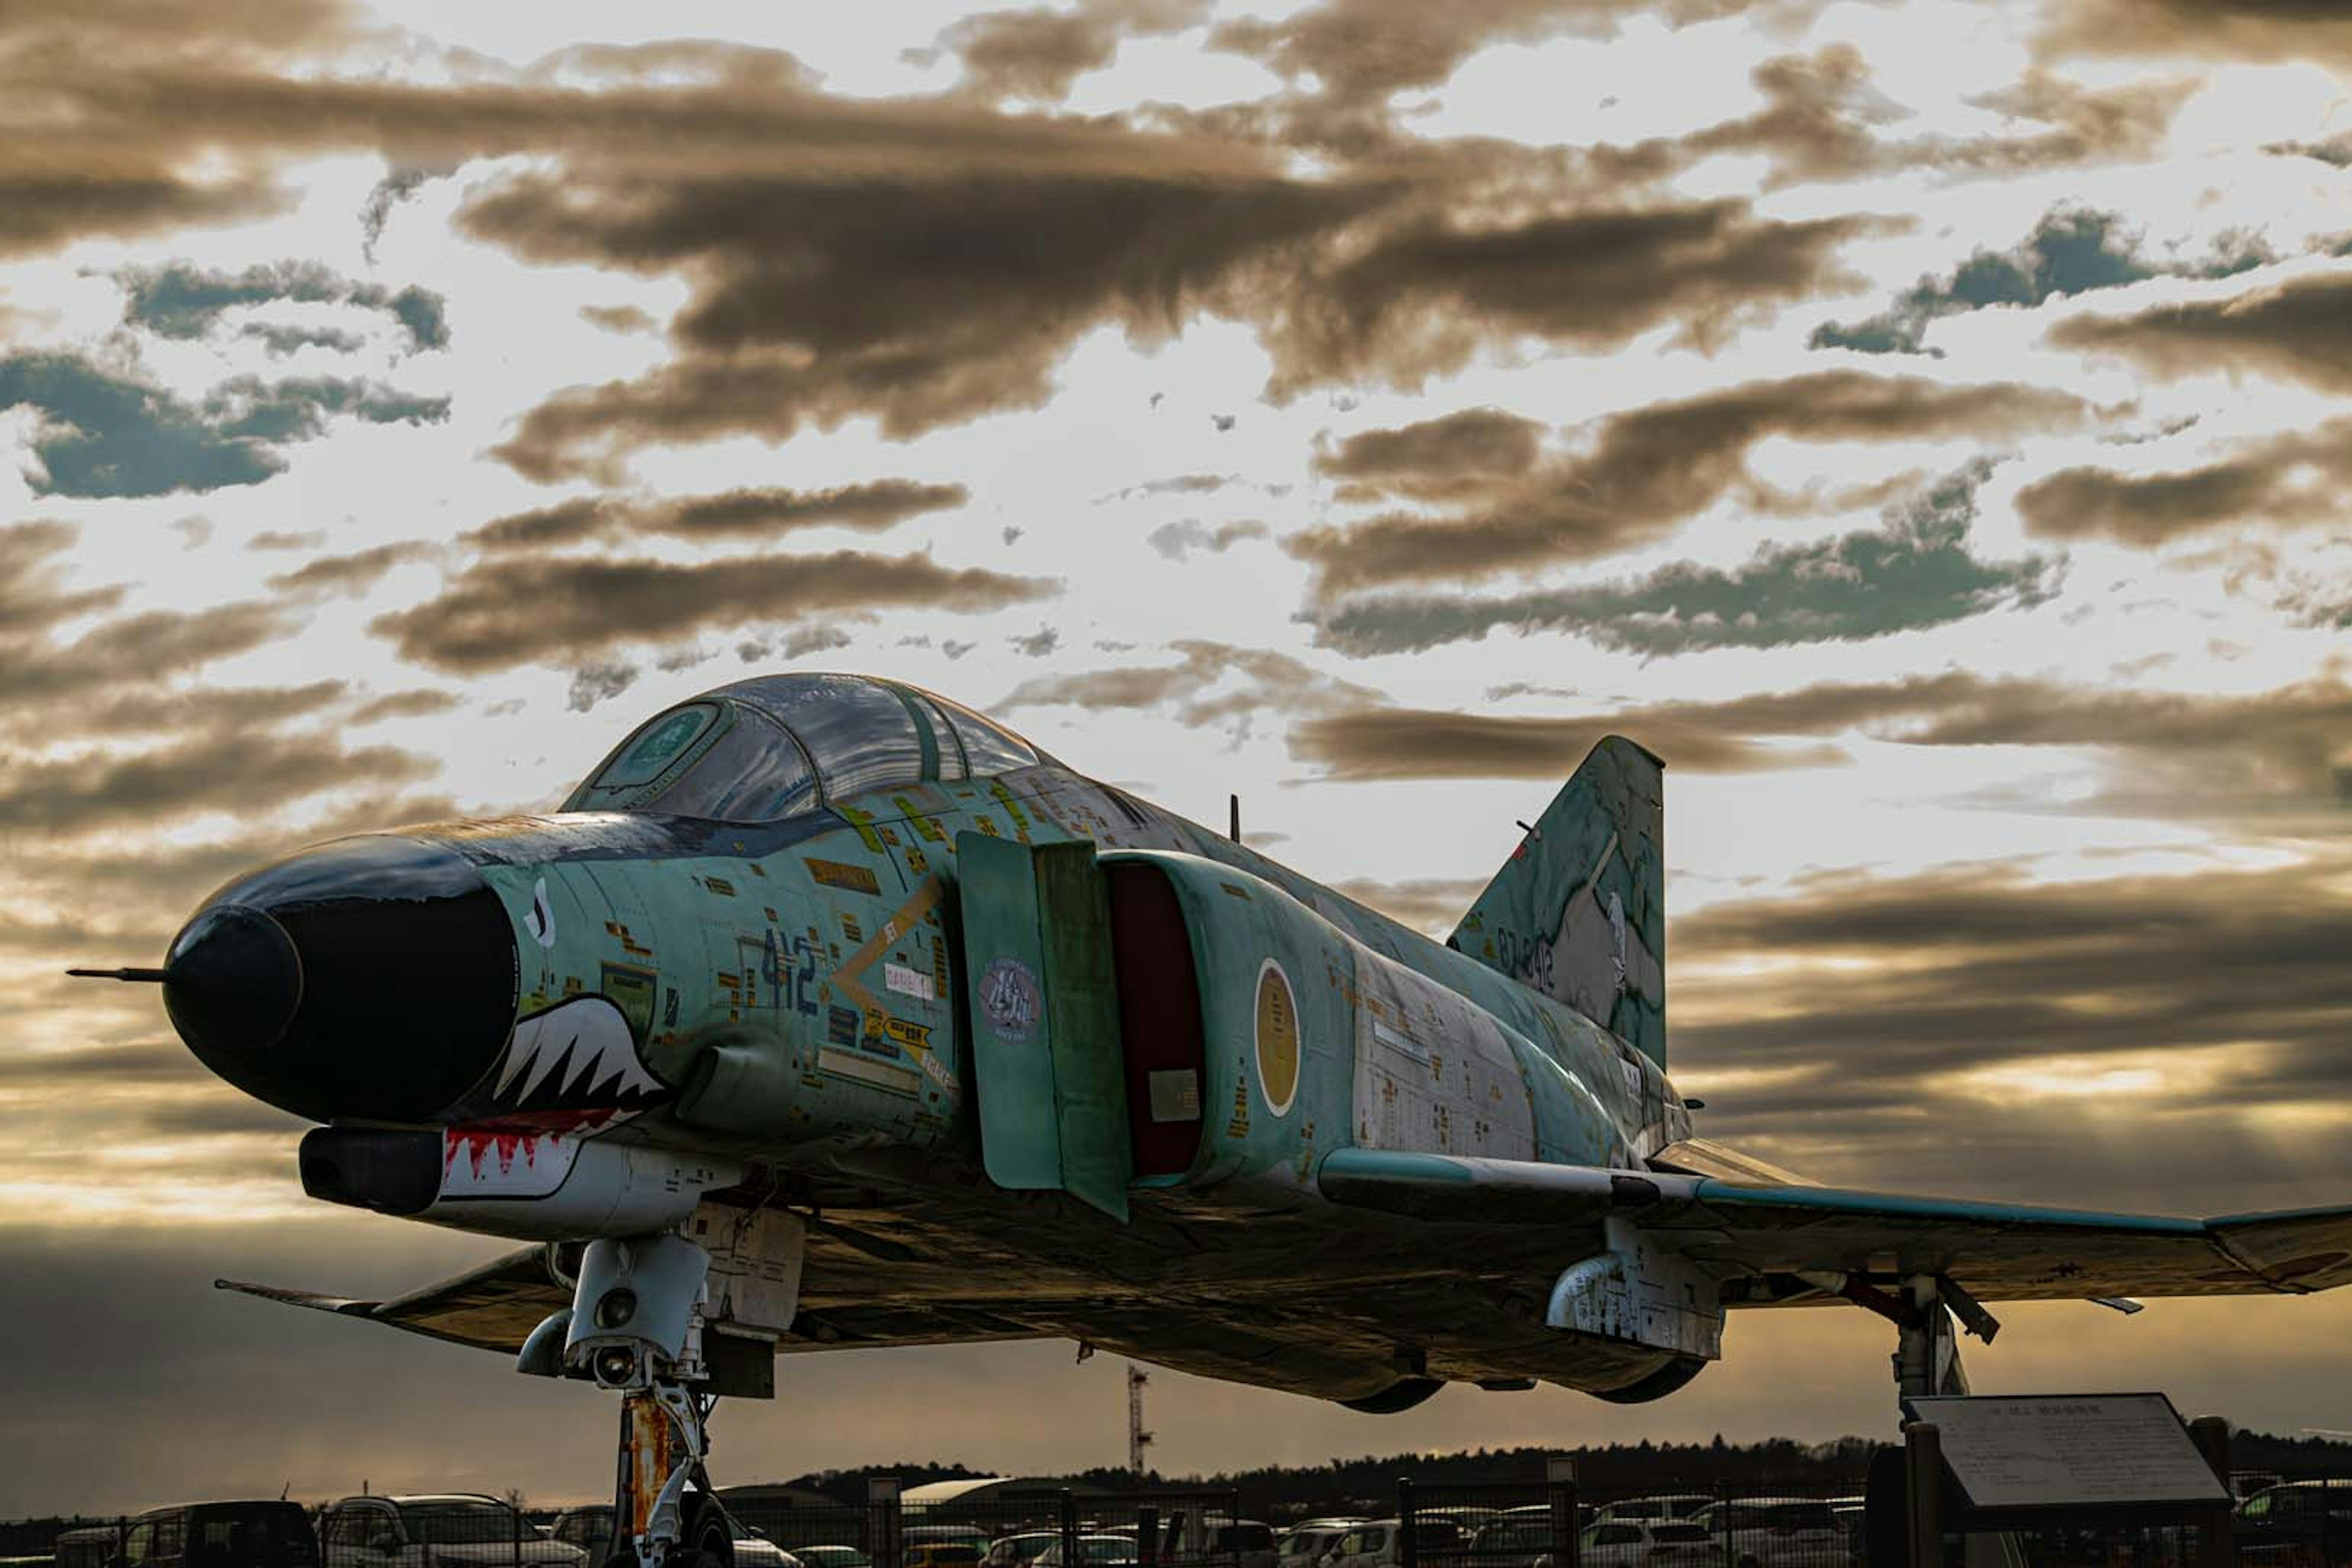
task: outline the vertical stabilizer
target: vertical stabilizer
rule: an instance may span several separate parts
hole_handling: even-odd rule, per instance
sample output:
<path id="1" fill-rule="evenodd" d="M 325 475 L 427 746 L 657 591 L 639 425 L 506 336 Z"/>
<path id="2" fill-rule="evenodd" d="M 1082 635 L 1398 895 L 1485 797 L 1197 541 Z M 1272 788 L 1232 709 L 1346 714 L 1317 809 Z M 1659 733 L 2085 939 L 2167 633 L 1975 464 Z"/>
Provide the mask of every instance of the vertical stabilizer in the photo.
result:
<path id="1" fill-rule="evenodd" d="M 1615 1034 L 1663 1068 L 1665 1064 L 1663 828 L 1663 763 L 1654 754 L 1614 734 L 1599 742 L 1454 931 L 1448 943 L 1518 982 L 1564 1002 Z"/>

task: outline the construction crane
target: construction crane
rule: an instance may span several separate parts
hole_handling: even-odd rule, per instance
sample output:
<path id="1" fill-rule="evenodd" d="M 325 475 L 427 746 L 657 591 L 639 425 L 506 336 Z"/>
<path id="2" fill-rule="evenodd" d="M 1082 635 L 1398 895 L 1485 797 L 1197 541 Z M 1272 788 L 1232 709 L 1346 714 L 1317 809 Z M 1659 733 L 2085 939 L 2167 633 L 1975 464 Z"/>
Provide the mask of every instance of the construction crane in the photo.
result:
<path id="1" fill-rule="evenodd" d="M 1129 1469 L 1139 1482 L 1145 1476 L 1145 1447 L 1155 1440 L 1154 1434 L 1145 1429 L 1143 1424 L 1143 1389 L 1149 1380 L 1147 1373 L 1130 1362 L 1127 1369 L 1129 1415 Z"/>

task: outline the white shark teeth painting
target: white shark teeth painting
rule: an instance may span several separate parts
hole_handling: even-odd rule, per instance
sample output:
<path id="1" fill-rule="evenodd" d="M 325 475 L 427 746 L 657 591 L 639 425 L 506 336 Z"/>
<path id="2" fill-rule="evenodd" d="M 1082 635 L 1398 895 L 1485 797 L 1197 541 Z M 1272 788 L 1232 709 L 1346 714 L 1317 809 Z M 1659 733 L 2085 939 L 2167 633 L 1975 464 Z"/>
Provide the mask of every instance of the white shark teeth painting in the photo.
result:
<path id="1" fill-rule="evenodd" d="M 598 995 L 572 999 L 521 1021 L 517 1026 L 489 1092 L 499 1111 L 629 1108 L 667 1094 L 667 1089 L 639 1060 L 628 1019 L 610 999 Z"/>

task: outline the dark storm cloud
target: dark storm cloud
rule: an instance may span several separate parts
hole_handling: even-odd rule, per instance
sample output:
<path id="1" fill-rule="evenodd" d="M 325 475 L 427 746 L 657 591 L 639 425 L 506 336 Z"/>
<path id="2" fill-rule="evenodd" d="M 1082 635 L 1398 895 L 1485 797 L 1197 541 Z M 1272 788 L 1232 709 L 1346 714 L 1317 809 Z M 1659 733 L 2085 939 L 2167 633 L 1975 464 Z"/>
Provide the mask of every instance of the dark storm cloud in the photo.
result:
<path id="1" fill-rule="evenodd" d="M 40 520 L 0 527 L 0 638 L 15 639 L 44 632 L 64 622 L 115 606 L 126 591 L 116 585 L 89 588 L 68 588 L 68 552 L 80 535 L 77 527 L 62 521 Z"/>
<path id="2" fill-rule="evenodd" d="M 1492 629 L 1573 632 L 1604 647 L 1658 656 L 1724 647 L 1774 647 L 1811 642 L 1859 640 L 1949 623 L 2010 606 L 2029 607 L 2047 601 L 2056 590 L 2058 573 L 2048 558 L 2030 556 L 2009 562 L 1981 561 L 1968 549 L 1975 491 L 1986 470 L 1976 468 L 1943 482 L 1905 507 L 1890 510 L 1885 528 L 1809 543 L 1762 546 L 1746 564 L 1728 570 L 1682 561 L 1630 581 L 1528 592 L 1493 599 L 1439 595 L 1394 595 L 1347 601 L 1317 616 L 1318 641 L 1354 657 L 1416 651 L 1454 641 L 1481 639 Z"/>
<path id="3" fill-rule="evenodd" d="M 687 274 L 697 292 L 670 326 L 679 354 L 645 377 L 560 393 L 527 414 L 498 454 L 528 477 L 546 480 L 583 473 L 610 477 L 618 456 L 633 447 L 747 434 L 780 441 L 808 422 L 825 427 L 866 412 L 898 438 L 988 412 L 1043 404 L 1058 358 L 1084 330 L 1110 321 L 1145 337 L 1172 336 L 1196 310 L 1243 313 L 1242 274 L 1381 201 L 1377 188 L 1299 184 L 1246 168 L 1158 166 L 1177 150 L 1136 145 L 1128 170 L 964 169 L 861 177 L 841 171 L 650 179 L 635 185 L 518 176 L 474 198 L 461 215 L 469 231 L 539 261 L 583 261 Z"/>
<path id="4" fill-rule="evenodd" d="M 2097 749 L 2110 756 L 2116 789 L 2128 794 L 2105 802 L 2180 815 L 2224 805 L 2244 807 L 2258 802 L 2322 805 L 2336 801 L 2339 773 L 2352 747 L 2352 687 L 2326 679 L 2245 694 L 2090 689 L 2048 679 L 1985 678 L 1955 672 L 1887 682 L 1823 683 L 1782 693 L 1653 707 L 1619 716 L 1630 725 L 1651 715 L 1738 736 L 1828 736 L 1856 733 L 1904 744 L 1939 746 L 2015 745 Z"/>
<path id="5" fill-rule="evenodd" d="M 2128 473 L 2105 468 L 2079 467 L 2059 470 L 2021 489 L 2017 507 L 2032 532 L 2050 538 L 2105 537 L 2147 548 L 2188 535 L 2249 522 L 2283 526 L 2340 525 L 2352 488 L 2352 420 L 2338 419 L 2299 432 L 2240 444 L 2206 464 L 2170 471 Z"/>
<path id="6" fill-rule="evenodd" d="M 1987 679 L 1958 671 L 1882 682 L 1832 682 L 1733 699 L 1659 703 L 1561 716 L 1467 715 L 1364 705 L 1317 713 L 1292 728 L 1291 752 L 1337 778 L 1564 777 L 1598 738 L 1622 732 L 1665 756 L 1670 766 L 1717 773 L 1843 762 L 1832 742 L 1853 738 L 1917 746 L 2033 746 L 2086 751 L 2104 763 L 2107 787 L 2087 808 L 2176 819 L 2227 818 L 2253 830 L 2341 835 L 2352 767 L 2352 686 L 2322 679 L 2243 695 L 2084 688 L 2045 679 Z M 2050 800 L 2021 798 L 2005 803 L 2024 809 L 2053 809 Z"/>
<path id="7" fill-rule="evenodd" d="M 1342 480 L 1339 500 L 1363 500 L 1387 494 L 1419 500 L 1445 500 L 1466 492 L 1490 491 L 1497 483 L 1524 475 L 1536 465 L 1544 426 L 1495 408 L 1475 408 L 1397 428 L 1371 430 L 1348 437 L 1335 451 L 1318 451 L 1314 462 L 1318 472 Z"/>
<path id="8" fill-rule="evenodd" d="M 1167 709 L 1179 723 L 1192 729 L 1232 723 L 1245 727 L 1261 712 L 1292 715 L 1328 711 L 1379 700 L 1370 689 L 1329 677 L 1289 655 L 1201 639 L 1184 639 L 1169 645 L 1180 660 L 1174 665 L 1068 672 L 1028 679 L 990 709 L 1002 713 L 1026 707 L 1069 706 L 1095 711 Z"/>
<path id="9" fill-rule="evenodd" d="M 1305 718 L 1291 727 L 1288 739 L 1293 756 L 1322 768 L 1322 776 L 1338 781 L 1473 778 L 1565 779 L 1598 741 L 1612 733 L 1625 732 L 1682 771 L 1741 773 L 1843 763 L 1845 754 L 1832 747 L 1780 748 L 1652 714 L 1561 719 L 1509 717 L 1387 707 L 1367 707 Z"/>
<path id="10" fill-rule="evenodd" d="M 1838 371 L 1725 388 L 1603 417 L 1581 450 L 1523 475 L 1507 476 L 1450 514 L 1390 513 L 1348 525 L 1322 525 L 1292 536 L 1284 548 L 1316 567 L 1318 598 L 1393 582 L 1467 579 L 1594 558 L 1654 542 L 1728 494 L 1773 510 L 1787 503 L 1750 479 L 1744 461 L 1752 445 L 1772 435 L 1812 441 L 1900 440 L 1958 435 L 1994 437 L 2077 424 L 2089 410 L 2072 395 L 2017 384 L 1952 384 Z"/>
<path id="11" fill-rule="evenodd" d="M 604 330 L 618 333 L 651 332 L 658 324 L 650 314 L 637 306 L 583 306 L 580 312 L 583 319 Z"/>
<path id="12" fill-rule="evenodd" d="M 2141 255 L 2141 236 L 2126 230 L 2119 214 L 2061 206 L 2045 215 L 2020 245 L 2003 253 L 1980 248 L 1946 278 L 1923 278 L 1880 315 L 1849 325 L 1826 322 L 1813 331 L 1810 346 L 1851 349 L 1865 353 L 1936 353 L 1921 342 L 1927 326 L 1939 319 L 1999 306 L 2034 307 L 2051 299 L 2117 287 L 2159 276 L 2222 278 L 2272 259 L 2257 242 L 2242 237 L 2225 241 L 2211 258 L 2194 264 L 2152 261 Z"/>
<path id="13" fill-rule="evenodd" d="M 493 558 L 458 574 L 436 598 L 371 621 L 369 629 L 390 639 L 403 658 L 456 674 L 475 674 L 553 657 L 588 655 L 630 640 L 674 637 L 757 621 L 816 621 L 882 607 L 913 607 L 975 614 L 1049 596 L 1059 590 L 1054 581 L 940 565 L 927 555 L 883 556 L 845 551 L 818 555 L 720 558 L 688 565 L 642 559 Z"/>
<path id="14" fill-rule="evenodd" d="M 382 745 L 349 749 L 329 737 L 248 731 L 210 734 L 131 754 L 102 754 L 17 764 L 0 772 L 0 829 L 69 834 L 124 824 L 145 826 L 214 811 L 259 812 L 331 790 L 361 784 L 423 779 L 437 772 L 437 764 L 418 754 Z"/>
<path id="15" fill-rule="evenodd" d="M 238 336 L 260 341 L 272 358 L 289 357 L 305 348 L 315 347 L 326 348 L 338 353 L 353 353 L 364 348 L 364 340 L 354 334 L 331 328 L 316 328 L 248 323 L 239 329 Z"/>
<path id="16" fill-rule="evenodd" d="M 1570 32 L 1605 36 L 1623 18 L 1646 14 L 1676 26 L 1748 10 L 1754 0 L 1675 0 L 1662 6 L 1646 0 L 1484 0 L 1435 9 L 1406 0 L 1326 0 L 1277 20 L 1242 19 L 1221 24 L 1211 36 L 1212 47 L 1248 55 L 1293 80 L 1312 77 L 1323 99 L 1344 108 L 1373 109 L 1396 93 L 1441 85 L 1472 55 L 1496 43 L 1533 41 Z"/>
<path id="17" fill-rule="evenodd" d="M 348 689 L 342 680 L 329 679 L 294 687 L 259 688 L 205 687 L 184 690 L 159 690 L 138 685 L 78 700 L 73 705 L 74 729 L 79 736 L 106 736 L 207 730 L 233 732 L 271 726 L 321 711 L 341 700 Z M 52 715 L 37 715 L 35 723 L 52 723 Z"/>
<path id="18" fill-rule="evenodd" d="M 2074 0 L 2043 12 L 2049 26 L 2042 43 L 2044 48 L 2131 57 L 2184 56 L 2269 62 L 2316 60 L 2339 66 L 2352 63 L 2352 18 L 2332 0 Z"/>
<path id="19" fill-rule="evenodd" d="M 639 378 L 564 390 L 524 415 L 498 452 L 530 478 L 614 477 L 635 447 L 749 435 L 772 441 L 866 414 L 896 437 L 1046 399 L 1055 364 L 1085 331 L 1110 324 L 1146 340 L 1172 336 L 1202 312 L 1257 325 L 1276 355 L 1277 396 L 1320 381 L 1381 377 L 1406 385 L 1460 363 L 1484 341 L 1530 336 L 1602 348 L 1660 326 L 1710 343 L 1758 313 L 1838 283 L 1837 247 L 1884 221 L 1862 216 L 1775 222 L 1736 202 L 1642 205 L 1611 171 L 1556 188 L 1531 184 L 1534 159 L 1498 145 L 1429 150 L 1302 175 L 1281 147 L 1192 119 L 1181 132 L 1140 131 L 1110 119 L 999 113 L 971 99 L 857 100 L 827 96 L 790 56 L 705 42 L 572 49 L 509 78 L 419 85 L 328 71 L 283 71 L 266 43 L 211 48 L 102 16 L 79 29 L 47 13 L 30 26 L 53 60 L 43 79 L 45 157 L 265 171 L 271 160 L 342 150 L 373 150 L 398 168 L 454 167 L 469 158 L 533 153 L 543 165 L 483 181 L 460 212 L 461 226 L 533 262 L 594 265 L 683 279 L 689 297 L 670 325 L 672 359 Z M 1440 26 L 1449 58 L 1486 37 L 1552 27 L 1557 6 L 1507 5 Z M 1260 40 L 1301 67 L 1360 18 L 1300 23 L 1297 47 Z M 1402 5 L 1368 13 L 1394 33 L 1363 46 L 1384 57 L 1429 27 Z M 1611 22 L 1621 7 L 1570 5 L 1560 16 Z M 1738 6 L 1686 5 L 1683 20 Z"/>
<path id="20" fill-rule="evenodd" d="M 910 58 L 927 58 L 942 48 L 957 57 L 963 69 L 962 89 L 982 99 L 1019 98 L 1053 102 L 1065 99 L 1076 77 L 1112 63 L 1123 37 L 1180 31 L 1204 19 L 1208 7 L 1202 0 L 1089 0 L 1074 10 L 1029 9 L 985 12 L 959 21 L 940 35 L 934 50 L 907 51 Z"/>
<path id="21" fill-rule="evenodd" d="M 2294 142 L 2268 144 L 2263 150 L 2267 153 L 2282 155 L 2297 155 L 2310 158 L 2339 169 L 2352 167 L 2352 137 L 2339 137 L 2325 142 Z"/>
<path id="22" fill-rule="evenodd" d="M 1526 335 L 1588 350 L 1611 350 L 1658 327 L 1676 326 L 1679 339 L 1706 348 L 1776 306 L 1854 283 L 1838 262 L 1845 242 L 1888 227 L 1887 220 L 1862 216 L 1789 222 L 1759 217 L 1744 200 L 1720 200 L 1690 205 L 1612 205 L 1500 222 L 1465 221 L 1444 213 L 1402 221 L 1302 279 L 1297 306 L 1266 330 L 1276 358 L 1276 391 L 1285 394 L 1312 383 L 1378 374 L 1407 388 L 1463 365 L 1486 342 Z"/>
<path id="23" fill-rule="evenodd" d="M 281 7 L 242 4 L 218 8 L 143 5 L 100 0 L 86 5 L 52 0 L 17 0 L 0 12 L 0 256 L 54 250 L 87 236 L 134 237 L 194 225 L 214 225 L 263 215 L 291 205 L 263 170 L 237 158 L 205 166 L 188 143 L 172 139 L 166 117 L 108 112 L 105 73 L 170 61 L 201 61 L 211 70 L 269 71 L 304 50 L 341 40 L 341 6 L 320 0 L 290 0 Z"/>
<path id="24" fill-rule="evenodd" d="M 1910 117 L 1910 111 L 1873 87 L 1864 56 L 1849 44 L 1832 44 L 1812 54 L 1777 57 L 1761 62 L 1750 75 L 1767 105 L 1754 113 L 1706 128 L 1685 138 L 1639 143 L 1619 154 L 1627 164 L 1687 165 L 1713 153 L 1763 153 L 1774 163 L 1768 185 L 1849 180 L 1918 168 L 1949 179 L 1996 178 L 2056 166 L 2148 159 L 2158 152 L 2174 116 L 2196 84 L 2188 80 L 2143 82 L 2096 89 L 2041 70 L 2030 70 L 2011 87 L 1967 100 L 2017 125 L 1980 136 L 1884 136 L 1879 130 Z"/>
<path id="25" fill-rule="evenodd" d="M 443 552 L 439 547 L 421 542 L 400 542 L 348 554 L 316 558 L 293 571 L 268 577 L 267 584 L 278 592 L 294 595 L 341 595 L 355 598 L 362 595 L 397 565 L 436 558 Z"/>
<path id="26" fill-rule="evenodd" d="M 244 376 L 221 384 L 194 405 L 135 375 L 110 372 L 73 354 L 33 353 L 0 357 L 0 409 L 31 406 L 43 416 L 30 447 L 42 470 L 30 479 L 36 493 L 100 498 L 148 496 L 260 483 L 287 467 L 280 447 L 316 438 L 338 415 L 373 423 L 429 423 L 447 418 L 448 399 L 415 397 L 363 380 L 301 378 L 269 383 Z"/>
<path id="27" fill-rule="evenodd" d="M 1842 876 L 1808 879 L 1783 896 L 1724 901 L 1674 921 L 1668 943 L 1685 961 L 1677 978 L 1677 1054 L 1723 1068 L 1788 1068 L 1797 1075 L 1783 1084 L 1739 1090 L 1738 1113 L 1760 1118 L 1780 1110 L 1831 1117 L 1906 1106 L 1949 1107 L 1958 1096 L 1948 1078 L 2052 1057 L 2155 1056 L 2190 1050 L 2230 1051 L 2239 1067 L 2177 1086 L 2205 1115 L 2233 1108 L 2352 1101 L 2352 1072 L 2340 1049 L 2352 1013 L 2336 958 L 2352 940 L 2352 913 L 2340 896 L 2341 866 L 2321 861 L 2279 868 L 2049 882 L 2013 868 L 1969 868 L 1895 879 Z"/>
<path id="28" fill-rule="evenodd" d="M 589 711 L 601 702 L 623 694 L 635 684 L 642 673 L 637 666 L 620 659 L 605 659 L 574 669 L 567 692 L 567 710 L 575 712 Z"/>
<path id="29" fill-rule="evenodd" d="M 443 176 L 451 171 L 422 168 L 399 168 L 389 173 L 371 188 L 360 215 L 362 236 L 362 253 L 372 265 L 375 261 L 376 248 L 395 208 L 412 196 L 432 179 Z"/>
<path id="30" fill-rule="evenodd" d="M 448 342 L 444 296 L 414 285 L 396 289 L 343 277 L 317 261 L 293 260 L 251 267 L 234 274 L 177 263 L 156 268 L 133 268 L 118 275 L 127 292 L 125 321 L 173 339 L 194 339 L 204 337 L 231 308 L 282 301 L 341 304 L 381 311 L 403 327 L 415 350 L 444 348 Z"/>
<path id="31" fill-rule="evenodd" d="M 592 497 L 494 520 L 463 537 L 488 552 L 538 549 L 596 539 L 614 542 L 642 533 L 688 539 L 776 536 L 797 529 L 831 524 L 876 532 L 923 512 L 961 506 L 970 500 L 964 486 L 889 479 L 812 490 L 774 488 L 740 489 L 704 496 L 641 501 Z"/>
<path id="32" fill-rule="evenodd" d="M 27 651 L 9 667 L 8 680 L 0 683 L 0 708 L 74 694 L 111 683 L 156 680 L 160 672 L 182 672 L 263 646 L 292 631 L 299 622 L 285 605 L 247 601 L 194 612 L 161 610 L 137 612 L 100 623 L 70 642 Z"/>
<path id="33" fill-rule="evenodd" d="M 2081 315 L 2057 324 L 2047 340 L 2059 347 L 2118 353 L 2151 374 L 2172 378 L 2216 371 L 2280 375 L 2330 392 L 2352 391 L 2352 271 L 2336 270 L 2294 278 L 2228 297 L 2172 303 L 2119 316 Z"/>
<path id="34" fill-rule="evenodd" d="M 423 717 L 452 710 L 464 705 L 464 700 L 455 693 L 431 689 L 415 689 L 388 693 L 368 700 L 354 709 L 351 715 L 352 724 L 358 725 L 394 719 Z"/>
<path id="35" fill-rule="evenodd" d="M 90 235 L 130 237 L 198 225 L 220 225 L 267 215 L 282 204 L 273 191 L 261 182 L 239 181 L 207 186 L 163 174 L 87 168 L 55 174 L 24 167 L 13 159 L 0 163 L 0 256 L 34 255 L 52 250 Z"/>
<path id="36" fill-rule="evenodd" d="M 1035 633 L 1011 637 L 1006 639 L 1009 647 L 1021 657 L 1037 658 L 1049 657 L 1060 647 L 1061 632 L 1049 626 L 1041 626 Z"/>
<path id="37" fill-rule="evenodd" d="M 59 626 L 119 602 L 121 590 L 112 587 L 51 594 L 59 581 L 56 558 L 77 536 L 56 524 L 34 523 L 0 531 L 0 660 L 7 676 L 0 684 L 0 716 L 35 716 L 119 689 L 152 695 L 172 676 L 193 672 L 208 663 L 247 652 L 282 637 L 300 623 L 287 606 L 259 602 L 235 603 L 197 611 L 147 610 L 100 621 L 65 641 L 53 635 Z"/>

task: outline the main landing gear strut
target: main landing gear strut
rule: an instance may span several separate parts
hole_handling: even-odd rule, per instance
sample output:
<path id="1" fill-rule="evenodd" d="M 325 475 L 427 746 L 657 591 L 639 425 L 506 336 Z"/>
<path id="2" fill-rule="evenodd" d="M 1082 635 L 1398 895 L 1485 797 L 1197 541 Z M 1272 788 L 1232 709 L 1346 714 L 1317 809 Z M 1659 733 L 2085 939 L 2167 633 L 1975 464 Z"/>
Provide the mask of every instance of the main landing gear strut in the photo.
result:
<path id="1" fill-rule="evenodd" d="M 1990 1345 L 2001 1326 L 1996 1319 L 1955 1282 L 1937 1275 L 1916 1275 L 1906 1278 L 1891 1293 L 1853 1275 L 1842 1279 L 1836 1293 L 1896 1324 L 1898 1338 L 1892 1368 L 1901 1398 L 1969 1393 L 1957 1337 L 1962 1330 Z"/>
<path id="2" fill-rule="evenodd" d="M 1959 1352 L 1958 1336 L 1963 1331 L 1990 1345 L 2001 1326 L 1985 1308 L 1952 1280 L 1934 1274 L 1906 1277 L 1892 1292 L 1851 1275 L 1841 1280 L 1837 1293 L 1896 1324 L 1898 1344 L 1891 1362 L 1900 1398 L 1966 1394 L 1970 1392 Z M 2018 1537 L 2010 1533 L 1973 1533 L 1963 1537 L 1966 1568 L 2022 1568 L 2026 1560 Z"/>
<path id="3" fill-rule="evenodd" d="M 710 1253 L 673 1233 L 590 1242 L 580 1258 L 572 1307 L 551 1315 L 532 1332 L 518 1358 L 519 1371 L 586 1378 L 623 1394 L 611 1563 L 636 1568 L 725 1568 L 732 1554 L 723 1516 L 707 1503 L 708 1420 L 716 1397 L 697 1388 L 709 1380 L 703 1348 Z M 689 1506 L 689 1482 L 699 1495 Z"/>

